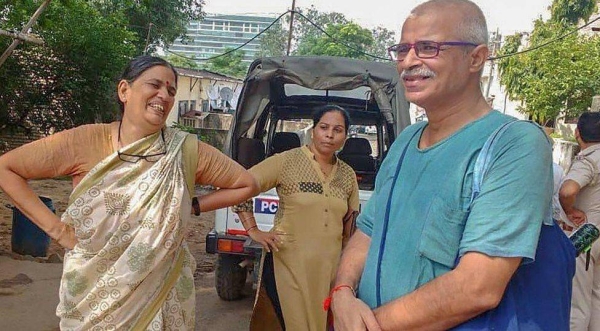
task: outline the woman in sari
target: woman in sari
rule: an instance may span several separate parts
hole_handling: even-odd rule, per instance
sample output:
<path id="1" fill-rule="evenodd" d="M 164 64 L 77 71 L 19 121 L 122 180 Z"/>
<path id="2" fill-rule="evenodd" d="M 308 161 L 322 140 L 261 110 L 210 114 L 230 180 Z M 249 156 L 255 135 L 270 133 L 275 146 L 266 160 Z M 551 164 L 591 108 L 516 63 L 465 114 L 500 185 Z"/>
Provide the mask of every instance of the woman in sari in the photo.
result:
<path id="1" fill-rule="evenodd" d="M 336 157 L 334 153 L 344 145 L 349 125 L 349 116 L 343 108 L 333 105 L 327 105 L 313 113 L 313 133 L 311 143 L 270 157 L 250 169 L 263 192 L 275 187 L 280 198 L 273 229 L 269 232 L 261 231 L 257 226 L 252 210 L 252 200 L 234 207 L 250 237 L 263 246 L 266 252 L 262 258 L 259 289 L 255 303 L 250 330 L 322 331 L 326 329 L 327 314 L 323 309 L 323 301 L 329 294 L 331 283 L 334 279 L 341 252 L 343 240 L 347 238 L 353 227 L 353 218 L 359 205 L 358 186 L 355 174 L 351 167 Z"/>
<path id="2" fill-rule="evenodd" d="M 197 140 L 195 136 L 164 126 L 174 102 L 177 86 L 177 74 L 173 66 L 161 58 L 143 55 L 131 60 L 116 88 L 123 119 L 114 123 L 85 125 L 55 134 L 13 150 L 0 157 L 0 187 L 23 213 L 67 249 L 60 289 L 60 301 L 57 312 L 62 330 L 194 330 L 195 296 L 193 274 L 196 263 L 185 242 L 195 184 L 211 185 L 222 188 L 200 199 L 199 210 L 207 211 L 238 203 L 257 193 L 257 186 L 248 172 L 214 148 Z M 67 209 L 60 219 L 47 208 L 27 184 L 28 179 L 49 178 L 68 175 L 72 177 L 74 189 Z"/>

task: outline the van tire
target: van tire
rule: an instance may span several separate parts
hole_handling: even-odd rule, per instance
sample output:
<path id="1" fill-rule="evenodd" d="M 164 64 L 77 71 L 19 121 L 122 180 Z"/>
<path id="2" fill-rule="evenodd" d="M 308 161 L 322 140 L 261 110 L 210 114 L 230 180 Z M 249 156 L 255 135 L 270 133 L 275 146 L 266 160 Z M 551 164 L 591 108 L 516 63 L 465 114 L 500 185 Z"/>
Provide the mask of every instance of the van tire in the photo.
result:
<path id="1" fill-rule="evenodd" d="M 215 283 L 218 296 L 225 301 L 233 301 L 243 298 L 243 290 L 245 286 L 247 274 L 247 270 L 238 265 L 245 259 L 242 256 L 219 254 L 218 255 L 215 278 Z"/>

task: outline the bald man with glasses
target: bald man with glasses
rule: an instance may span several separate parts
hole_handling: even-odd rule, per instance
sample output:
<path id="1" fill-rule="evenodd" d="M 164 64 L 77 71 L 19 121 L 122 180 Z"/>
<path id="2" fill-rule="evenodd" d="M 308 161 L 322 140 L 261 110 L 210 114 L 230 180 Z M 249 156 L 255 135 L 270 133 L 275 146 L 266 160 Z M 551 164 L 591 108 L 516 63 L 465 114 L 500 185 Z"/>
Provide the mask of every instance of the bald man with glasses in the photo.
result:
<path id="1" fill-rule="evenodd" d="M 537 125 L 507 116 L 491 108 L 481 92 L 480 77 L 489 54 L 485 17 L 477 5 L 467 0 L 432 0 L 417 6 L 403 24 L 400 43 L 387 49 L 396 63 L 409 101 L 424 109 L 429 119 L 406 128 L 393 143 L 377 175 L 375 191 L 357 220 L 358 229 L 344 250 L 333 289 L 329 298 L 336 330 L 568 330 L 571 279 L 574 272 L 574 248 L 551 218 L 551 205 L 553 188 L 551 146 L 544 133 Z M 494 146 L 485 152 L 485 166 L 476 168 L 476 160 L 491 135 L 495 137 Z"/>

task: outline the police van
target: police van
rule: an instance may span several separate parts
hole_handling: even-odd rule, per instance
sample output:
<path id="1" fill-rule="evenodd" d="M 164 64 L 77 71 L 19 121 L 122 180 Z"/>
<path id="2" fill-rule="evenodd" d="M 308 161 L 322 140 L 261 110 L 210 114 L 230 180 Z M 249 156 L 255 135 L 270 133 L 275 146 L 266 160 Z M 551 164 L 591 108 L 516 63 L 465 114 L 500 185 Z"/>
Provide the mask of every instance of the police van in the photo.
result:
<path id="1" fill-rule="evenodd" d="M 408 103 L 405 99 L 396 68 L 393 63 L 368 61 L 345 58 L 321 57 L 278 57 L 257 59 L 250 66 L 238 101 L 231 128 L 225 142 L 224 152 L 248 169 L 273 154 L 309 143 L 312 126 L 311 114 L 316 107 L 328 104 L 336 104 L 348 110 L 353 125 L 363 129 L 369 127 L 369 134 L 352 133 L 337 156 L 353 168 L 357 176 L 361 206 L 369 199 L 373 190 L 376 173 L 390 146 L 399 132 L 410 123 Z M 254 270 L 258 270 L 258 264 L 262 248 L 251 240 L 244 229 L 238 216 L 229 208 L 216 210 L 215 227 L 206 237 L 206 251 L 218 255 L 216 270 L 216 287 L 219 297 L 225 300 L 235 300 L 242 297 L 242 292 L 249 274 L 256 280 Z M 253 198 L 254 212 L 258 227 L 266 232 L 272 227 L 279 200 L 274 188 L 273 189 Z"/>

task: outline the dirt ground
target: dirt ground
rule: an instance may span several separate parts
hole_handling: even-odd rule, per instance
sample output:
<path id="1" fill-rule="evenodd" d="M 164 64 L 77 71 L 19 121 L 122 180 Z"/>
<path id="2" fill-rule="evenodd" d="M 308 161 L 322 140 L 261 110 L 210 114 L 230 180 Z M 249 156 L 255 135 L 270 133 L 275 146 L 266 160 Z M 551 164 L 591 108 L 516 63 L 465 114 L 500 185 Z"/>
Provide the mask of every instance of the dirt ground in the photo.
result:
<path id="1" fill-rule="evenodd" d="M 214 274 L 216 255 L 205 253 L 205 236 L 214 225 L 214 212 L 203 213 L 198 217 L 193 217 L 192 225 L 187 239 L 189 247 L 197 262 L 198 267 L 194 275 L 197 291 L 197 330 L 204 330 L 208 329 L 215 330 L 239 330 L 247 328 L 247 324 L 252 304 L 252 295 L 251 284 L 247 283 L 246 296 L 245 300 L 234 302 L 226 302 L 219 299 L 214 288 Z M 11 203 L 4 193 L 0 191 L 0 255 L 9 256 L 16 260 L 27 259 L 42 263 L 49 262 L 61 262 L 51 258 L 25 258 L 11 252 L 11 244 L 13 211 L 10 207 Z M 65 211 L 72 188 L 70 180 L 37 180 L 29 182 L 37 194 L 51 199 L 58 215 Z M 56 254 L 62 257 L 64 253 L 64 249 L 52 240 L 48 252 L 48 257 Z"/>
<path id="2" fill-rule="evenodd" d="M 216 255 L 205 254 L 205 237 L 213 225 L 214 219 L 214 212 L 202 213 L 199 217 L 195 217 L 187 239 L 191 250 L 197 260 L 198 266 L 197 273 L 204 273 L 214 271 Z M 34 190 L 38 195 L 47 197 L 51 199 L 58 215 L 62 214 L 67 207 L 69 196 L 72 190 L 72 185 L 70 180 L 39 180 L 31 181 L 30 184 Z M 11 245 L 13 210 L 10 208 L 11 202 L 4 193 L 0 191 L 0 255 L 7 255 L 16 258 L 20 258 L 11 252 Z M 53 254 L 64 255 L 64 250 L 56 242 L 52 241 L 48 251 L 49 256 Z M 38 259 L 41 263 L 45 259 Z"/>

